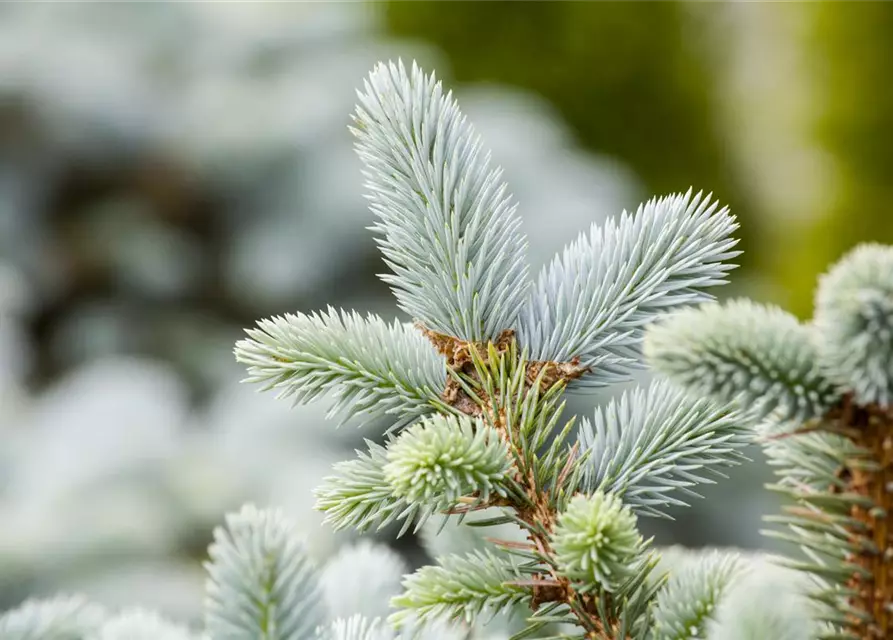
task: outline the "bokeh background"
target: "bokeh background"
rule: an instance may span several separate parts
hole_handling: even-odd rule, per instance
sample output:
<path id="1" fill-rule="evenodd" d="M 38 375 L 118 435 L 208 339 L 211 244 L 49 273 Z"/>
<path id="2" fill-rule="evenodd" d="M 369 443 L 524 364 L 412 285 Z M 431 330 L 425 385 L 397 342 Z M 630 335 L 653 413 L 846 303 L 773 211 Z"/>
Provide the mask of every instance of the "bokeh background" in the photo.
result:
<path id="1" fill-rule="evenodd" d="M 372 220 L 362 197 L 360 170 L 347 129 L 357 87 L 376 61 L 389 58 L 415 59 L 447 81 L 496 158 L 519 202 L 536 267 L 583 229 L 651 196 L 689 188 L 711 190 L 740 217 L 743 257 L 724 296 L 747 295 L 784 305 L 807 319 L 816 275 L 859 240 L 893 241 L 893 3 L 506 3 L 20 3 L 0 4 L 0 610 L 34 594 L 81 591 L 110 606 L 142 603 L 189 621 L 200 612 L 203 555 L 214 525 L 245 501 L 280 505 L 298 519 L 314 554 L 322 561 L 349 538 L 322 527 L 310 492 L 335 461 L 351 457 L 364 438 L 380 438 L 386 424 L 371 423 L 337 430 L 324 422 L 325 406 L 295 408 L 238 382 L 244 373 L 232 357 L 232 343 L 259 317 L 331 304 L 393 316 L 398 310 L 375 274 L 384 268 L 367 228 Z M 764 546 L 759 514 L 775 510 L 775 500 L 761 488 L 769 476 L 757 450 L 753 461 L 671 522 L 646 522 L 661 544 Z M 387 530 L 380 535 L 416 564 L 425 558 L 411 537 L 395 543 Z"/>

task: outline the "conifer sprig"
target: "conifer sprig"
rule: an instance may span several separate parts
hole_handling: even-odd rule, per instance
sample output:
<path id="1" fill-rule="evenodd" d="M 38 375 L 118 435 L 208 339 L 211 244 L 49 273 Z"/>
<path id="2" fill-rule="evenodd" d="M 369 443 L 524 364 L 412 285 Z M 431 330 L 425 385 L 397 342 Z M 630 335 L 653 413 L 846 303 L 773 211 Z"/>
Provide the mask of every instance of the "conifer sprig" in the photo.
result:
<path id="1" fill-rule="evenodd" d="M 523 633 L 532 634 L 551 624 L 573 622 L 590 638 L 643 637 L 649 632 L 651 604 L 662 583 L 647 579 L 655 561 L 638 534 L 634 511 L 662 515 L 666 506 L 686 504 L 668 492 L 692 493 L 689 487 L 708 480 L 707 468 L 736 463 L 746 442 L 738 414 L 705 402 L 687 402 L 669 392 L 629 396 L 574 439 L 574 420 L 562 419 L 565 391 L 624 381 L 638 364 L 643 327 L 668 309 L 709 299 L 706 290 L 724 282 L 735 254 L 735 217 L 709 197 L 690 192 L 649 200 L 634 213 L 592 228 L 552 262 L 532 289 L 528 286 L 524 238 L 505 186 L 452 98 L 433 77 L 399 64 L 378 65 L 364 86 L 352 126 L 367 182 L 378 241 L 392 274 L 382 276 L 419 329 L 413 339 L 400 327 L 346 315 L 292 316 L 263 323 L 236 351 L 255 379 L 304 401 L 333 389 L 337 408 L 349 416 L 357 411 L 391 414 L 403 433 L 338 466 L 318 491 L 318 504 L 334 527 L 371 528 L 402 520 L 400 533 L 423 526 L 434 513 L 461 519 L 479 510 L 497 510 L 493 517 L 471 521 L 476 527 L 514 525 L 527 540 L 495 540 L 483 562 L 491 586 L 459 596 L 443 569 L 424 569 L 406 582 L 414 596 L 394 599 L 412 610 L 393 619 L 474 616 L 502 592 L 508 605 L 529 602 L 533 613 Z M 497 581 L 499 562 L 513 558 L 519 561 L 510 584 Z M 476 576 L 476 567 L 451 559 L 450 571 Z M 419 347 L 417 339 L 429 339 L 435 349 Z M 619 453 L 609 460 L 608 447 Z"/>
<path id="2" fill-rule="evenodd" d="M 208 572 L 206 610 L 206 631 L 214 640 L 303 640 L 311 636 L 326 617 L 317 575 L 296 535 L 294 525 L 279 511 L 264 511 L 247 504 L 240 512 L 227 517 L 227 527 L 215 529 L 214 542 L 209 549 L 210 561 L 205 564 Z"/>
<path id="3" fill-rule="evenodd" d="M 821 416 L 839 400 L 839 393 L 821 370 L 817 345 L 810 329 L 779 308 L 758 304 L 742 298 L 722 304 L 709 303 L 670 314 L 651 327 L 644 342 L 645 357 L 654 369 L 691 390 L 694 395 L 709 395 L 725 403 L 735 403 L 767 415 L 774 412 L 778 420 L 803 420 Z"/>
<path id="4" fill-rule="evenodd" d="M 508 479 L 510 464 L 507 447 L 496 432 L 482 423 L 477 424 L 466 416 L 435 416 L 416 424 L 404 431 L 388 450 L 388 464 L 384 467 L 385 478 L 391 486 L 395 496 L 406 499 L 409 504 L 427 506 L 434 505 L 443 510 L 453 508 L 460 497 L 477 493 L 484 502 L 489 500 L 491 493 L 505 495 L 504 485 Z"/>
<path id="5" fill-rule="evenodd" d="M 685 310 L 651 327 L 645 341 L 645 351 L 655 368 L 695 394 L 708 394 L 722 401 L 756 406 L 766 452 L 779 480 L 769 487 L 790 499 L 783 514 L 768 519 L 787 528 L 765 533 L 801 547 L 807 559 L 785 563 L 809 574 L 814 582 L 811 598 L 822 607 L 810 614 L 817 626 L 828 627 L 822 638 L 858 640 L 893 637 L 893 492 L 893 411 L 887 391 L 893 387 L 893 369 L 887 356 L 893 352 L 893 248 L 871 245 L 855 248 L 820 279 L 814 323 L 806 326 L 779 309 L 742 300 Z"/>
<path id="6" fill-rule="evenodd" d="M 640 206 L 634 215 L 624 212 L 618 220 L 610 219 L 602 226 L 593 225 L 588 234 L 582 234 L 542 272 L 520 318 L 519 339 L 528 348 L 532 359 L 563 362 L 578 358 L 581 366 L 589 370 L 574 385 L 588 387 L 604 386 L 626 380 L 639 361 L 639 346 L 643 328 L 659 314 L 675 307 L 712 299 L 704 290 L 725 283 L 726 274 L 735 266 L 726 261 L 741 253 L 733 250 L 737 241 L 730 236 L 738 226 L 733 216 L 708 195 L 688 193 L 652 199 Z"/>
<path id="7" fill-rule="evenodd" d="M 584 590 L 601 588 L 612 593 L 637 571 L 637 562 L 643 554 L 646 545 L 637 528 L 636 518 L 629 508 L 624 506 L 617 496 L 597 491 L 590 496 L 578 495 L 569 504 L 566 510 L 559 515 L 552 538 L 556 561 L 563 574 Z"/>
<path id="8" fill-rule="evenodd" d="M 738 554 L 714 552 L 698 557 L 689 559 L 672 574 L 665 587 L 658 595 L 654 613 L 655 640 L 685 640 L 707 636 L 707 626 L 715 617 L 715 610 L 732 584 L 747 569 Z"/>
<path id="9" fill-rule="evenodd" d="M 376 239 L 393 273 L 381 276 L 392 287 L 400 307 L 431 329 L 467 341 L 494 339 L 500 332 L 513 327 L 527 291 L 526 241 L 499 168 L 491 166 L 489 155 L 450 93 L 445 93 L 433 74 L 426 76 L 414 63 L 409 71 L 402 63 L 378 64 L 361 90 L 352 130 L 364 169 L 371 207 L 378 220 L 372 229 L 381 235 Z"/>
<path id="10" fill-rule="evenodd" d="M 392 615 L 391 621 L 399 627 L 409 620 L 417 620 L 424 623 L 432 620 L 457 619 L 471 622 L 484 613 L 496 614 L 500 610 L 530 600 L 530 592 L 514 583 L 523 577 L 519 568 L 507 557 L 500 557 L 491 552 L 474 552 L 466 556 L 448 556 L 440 559 L 439 564 L 424 567 L 405 580 L 405 593 L 393 599 L 392 604 L 400 610 Z"/>
<path id="11" fill-rule="evenodd" d="M 831 378 L 842 387 L 851 389 L 861 404 L 893 405 L 893 247 L 867 243 L 857 248 L 845 257 L 821 278 L 816 295 L 815 321 L 822 363 Z"/>
<path id="12" fill-rule="evenodd" d="M 701 497 L 690 488 L 701 483 L 713 483 L 715 477 L 723 477 L 721 469 L 739 464 L 745 459 L 741 449 L 753 439 L 746 412 L 702 398 L 697 398 L 660 380 L 648 386 L 627 392 L 596 410 L 593 422 L 584 419 L 579 434 L 581 450 L 589 455 L 583 486 L 592 491 L 599 490 L 622 496 L 634 511 L 644 515 L 668 517 L 667 506 L 687 506 L 686 502 L 673 495 L 680 493 L 687 497 Z"/>
<path id="13" fill-rule="evenodd" d="M 358 458 L 337 463 L 334 468 L 334 474 L 324 479 L 322 484 L 315 490 L 318 509 L 326 513 L 326 520 L 336 531 L 350 527 L 362 532 L 374 527 L 381 528 L 401 519 L 404 523 L 398 535 L 403 535 L 417 520 L 420 527 L 434 509 L 425 508 L 418 504 L 410 504 L 405 498 L 395 495 L 393 487 L 385 475 L 385 468 L 388 463 L 387 448 L 367 440 L 368 452 L 358 452 Z"/>
<path id="14" fill-rule="evenodd" d="M 106 612 L 97 605 L 78 595 L 59 595 L 46 600 L 30 600 L 0 616 L 0 638 L 7 640 L 43 640 L 47 638 L 74 639 L 79 640 L 98 633 L 105 620 Z"/>
<path id="15" fill-rule="evenodd" d="M 444 362 L 422 336 L 413 328 L 396 321 L 390 324 L 372 314 L 364 318 L 355 312 L 339 311 L 330 307 L 327 311 L 313 314 L 290 314 L 259 321 L 257 328 L 247 330 L 248 338 L 239 341 L 235 348 L 236 359 L 248 367 L 248 381 L 261 384 L 263 389 L 277 391 L 282 398 L 293 398 L 295 403 L 307 403 L 331 392 L 335 399 L 331 413 L 340 413 L 345 420 L 358 413 L 374 416 L 388 415 L 400 426 L 420 416 L 434 411 L 445 376 Z"/>

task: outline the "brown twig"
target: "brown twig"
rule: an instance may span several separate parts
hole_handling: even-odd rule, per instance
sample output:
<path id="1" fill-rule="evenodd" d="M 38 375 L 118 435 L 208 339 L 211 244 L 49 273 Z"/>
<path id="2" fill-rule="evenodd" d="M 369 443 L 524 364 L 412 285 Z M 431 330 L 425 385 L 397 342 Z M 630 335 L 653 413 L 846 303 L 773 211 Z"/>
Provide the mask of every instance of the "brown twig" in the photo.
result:
<path id="1" fill-rule="evenodd" d="M 509 436 L 502 410 L 496 410 L 500 403 L 484 396 L 475 401 L 452 376 L 448 376 L 442 399 L 451 406 L 469 415 L 487 415 L 510 449 L 510 457 L 515 468 L 515 479 L 528 496 L 528 505 L 502 500 L 500 505 L 514 509 L 519 519 L 527 524 L 529 544 L 498 541 L 504 547 L 536 551 L 545 561 L 547 572 L 516 583 L 532 590 L 531 609 L 535 611 L 545 603 L 563 602 L 577 618 L 585 631 L 587 640 L 606 640 L 615 637 L 612 629 L 615 621 L 601 621 L 597 614 L 594 602 L 590 596 L 576 593 L 568 579 L 557 572 L 550 539 L 557 517 L 556 509 L 550 504 L 548 493 L 539 488 L 533 468 L 528 468 L 524 474 L 514 461 L 522 456 L 516 448 L 517 439 Z M 473 354 L 477 355 L 486 363 L 491 343 L 470 343 L 428 329 L 421 325 L 416 325 L 445 358 L 448 366 L 456 373 L 472 378 L 476 377 Z M 524 381 L 528 390 L 539 381 L 539 392 L 546 392 L 556 384 L 565 383 L 584 374 L 588 370 L 580 366 L 578 357 L 566 363 L 542 361 L 527 362 Z M 514 331 L 508 330 L 501 333 L 492 344 L 498 355 L 508 351 L 514 340 Z M 557 480 L 559 484 L 565 482 L 573 467 L 578 451 L 578 444 L 574 444 Z M 490 500 L 486 505 L 464 505 L 453 509 L 448 513 L 465 513 L 475 508 L 496 505 Z"/>
<path id="2" fill-rule="evenodd" d="M 862 640 L 875 640 L 893 638 L 893 493 L 890 489 L 893 485 L 893 412 L 883 407 L 857 405 L 849 395 L 842 403 L 826 416 L 825 421 L 832 433 L 849 433 L 854 444 L 865 452 L 864 464 L 848 464 L 839 478 L 844 481 L 845 490 L 869 498 L 874 506 L 868 508 L 858 504 L 852 505 L 850 515 L 860 525 L 849 527 L 850 541 L 862 550 L 847 559 L 864 571 L 854 572 L 847 585 L 855 594 L 849 598 L 849 606 L 863 614 L 848 616 L 848 630 Z"/>

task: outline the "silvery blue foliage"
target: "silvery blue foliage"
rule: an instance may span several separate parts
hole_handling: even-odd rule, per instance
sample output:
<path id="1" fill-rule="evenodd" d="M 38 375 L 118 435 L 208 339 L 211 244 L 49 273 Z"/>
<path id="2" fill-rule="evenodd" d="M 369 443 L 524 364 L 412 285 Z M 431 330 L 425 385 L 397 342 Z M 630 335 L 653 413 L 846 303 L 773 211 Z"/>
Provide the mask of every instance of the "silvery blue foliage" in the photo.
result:
<path id="1" fill-rule="evenodd" d="M 668 506 L 687 506 L 685 502 L 672 494 L 680 493 L 687 497 L 700 497 L 689 488 L 704 483 L 712 483 L 711 476 L 722 477 L 721 468 L 738 464 L 745 459 L 740 450 L 751 440 L 747 416 L 741 411 L 721 406 L 708 400 L 695 398 L 663 381 L 655 381 L 649 387 L 630 390 L 596 410 L 593 421 L 584 418 L 579 435 L 582 450 L 588 454 L 585 482 L 588 489 L 609 491 L 621 495 L 635 510 L 644 515 L 665 516 Z"/>
<path id="2" fill-rule="evenodd" d="M 690 554 L 683 562 L 679 562 L 670 576 L 667 585 L 658 595 L 655 610 L 655 640 L 683 640 L 689 638 L 707 637 L 707 626 L 713 622 L 717 607 L 735 582 L 739 581 L 745 569 L 744 563 L 737 553 L 715 551 L 701 555 Z M 723 637 L 715 632 L 709 637 Z"/>
<path id="3" fill-rule="evenodd" d="M 716 619 L 734 630 L 730 637 L 740 638 L 769 633 L 782 638 L 842 638 L 848 640 L 891 636 L 893 591 L 889 579 L 890 539 L 886 532 L 893 526 L 893 504 L 890 500 L 890 432 L 893 416 L 889 393 L 893 372 L 890 363 L 893 310 L 891 279 L 893 248 L 867 244 L 854 249 L 829 270 L 818 286 L 814 322 L 805 324 L 778 308 L 741 300 L 684 310 L 648 328 L 644 353 L 657 370 L 694 394 L 753 408 L 766 454 L 779 479 L 768 487 L 790 500 L 783 513 L 766 519 L 783 527 L 765 534 L 800 547 L 806 558 L 785 562 L 804 572 L 810 581 L 812 609 L 772 610 L 756 615 L 758 609 L 728 604 Z"/>
<path id="4" fill-rule="evenodd" d="M 396 495 L 385 475 L 385 467 L 388 463 L 386 447 L 367 440 L 368 451 L 364 452 L 358 451 L 358 458 L 337 463 L 334 467 L 334 474 L 325 478 L 316 491 L 318 508 L 326 513 L 326 523 L 331 525 L 336 531 L 350 527 L 362 532 L 374 527 L 380 529 L 394 522 L 403 521 L 400 535 L 406 532 L 417 517 L 423 522 L 431 513 L 431 509 L 418 504 L 411 504 L 406 498 Z"/>
<path id="5" fill-rule="evenodd" d="M 726 261 L 739 254 L 733 248 L 737 242 L 731 235 L 738 225 L 725 207 L 721 208 L 709 195 L 688 193 L 653 199 L 639 207 L 634 215 L 624 212 L 617 221 L 610 219 L 602 226 L 592 225 L 588 234 L 583 233 L 543 270 L 520 317 L 519 338 L 529 348 L 532 359 L 564 362 L 575 358 L 591 370 L 574 384 L 586 387 L 598 387 L 626 380 L 639 359 L 638 348 L 643 328 L 659 314 L 675 307 L 711 299 L 702 289 L 725 283 L 726 273 L 734 267 Z"/>
<path id="6" fill-rule="evenodd" d="M 502 514 L 477 525 L 517 524 L 527 532 L 527 542 L 504 540 L 459 554 L 447 554 L 405 579 L 390 622 L 404 628 L 414 620 L 461 619 L 473 625 L 484 612 L 504 612 L 534 602 L 528 634 L 550 625 L 579 624 L 591 634 L 608 625 L 621 636 L 644 637 L 651 625 L 650 603 L 662 587 L 646 580 L 657 560 L 648 555 L 632 509 L 659 516 L 666 505 L 685 503 L 664 494 L 709 480 L 704 468 L 736 464 L 747 441 L 740 414 L 710 401 L 693 402 L 659 384 L 623 398 L 588 426 L 575 446 L 564 449 L 573 423 L 560 424 L 563 387 L 591 388 L 625 380 L 637 366 L 643 328 L 661 312 L 710 298 L 703 290 L 723 283 L 734 255 L 736 220 L 709 197 L 690 192 L 649 201 L 634 214 L 595 227 L 555 260 L 528 292 L 525 241 L 504 185 L 454 101 L 433 77 L 399 63 L 378 64 L 361 92 L 352 130 L 364 168 L 381 249 L 392 273 L 382 276 L 418 326 L 405 328 L 429 339 L 440 354 L 443 374 L 440 385 L 419 386 L 429 417 L 408 402 L 386 406 L 404 430 L 382 445 L 370 441 L 356 459 L 340 463 L 317 491 L 318 505 L 335 528 L 368 529 L 403 520 L 401 531 L 431 525 L 434 512 L 464 516 L 479 507 L 500 506 Z M 332 313 L 265 320 L 236 346 L 236 357 L 248 366 L 250 379 L 310 401 L 326 390 L 337 393 L 339 409 L 365 410 L 381 397 L 393 402 L 413 388 L 396 357 L 366 366 L 371 352 L 391 350 L 364 326 L 344 334 L 341 316 Z M 537 575 L 551 591 L 541 614 Z M 580 593 L 596 593 L 590 606 L 578 600 Z M 401 392 L 394 394 L 394 379 L 402 380 Z"/>
<path id="7" fill-rule="evenodd" d="M 852 389 L 860 403 L 887 405 L 893 404 L 893 247 L 867 243 L 858 247 L 838 262 L 820 280 L 816 295 L 816 307 L 814 323 L 817 331 L 821 362 L 830 378 L 845 388 Z"/>
<path id="8" fill-rule="evenodd" d="M 819 416 L 837 401 L 839 394 L 821 370 L 818 359 L 818 346 L 812 331 L 790 314 L 777 307 L 758 304 L 744 298 L 722 304 L 708 303 L 671 314 L 650 327 L 645 342 L 644 351 L 650 365 L 656 370 L 700 394 L 719 398 L 726 402 L 734 402 L 763 414 L 775 413 L 775 419 L 806 419 Z"/>
<path id="9" fill-rule="evenodd" d="M 310 636 L 327 617 L 317 572 L 308 559 L 291 523 L 278 511 L 260 511 L 250 505 L 227 518 L 227 527 L 215 530 L 215 540 L 209 550 L 210 560 L 206 565 L 209 576 L 207 587 L 206 630 L 214 640 L 301 640 Z"/>
<path id="10" fill-rule="evenodd" d="M 115 612 L 103 609 L 81 596 L 60 596 L 45 600 L 30 600 L 0 616 L 0 637 L 4 640 L 195 640 L 290 640 L 307 639 L 410 640 L 414 638 L 437 640 L 486 639 L 450 626 L 411 620 L 407 628 L 398 633 L 386 626 L 380 614 L 386 612 L 389 597 L 397 593 L 406 567 L 395 553 L 365 543 L 344 550 L 327 565 L 322 575 L 317 573 L 293 522 L 277 510 L 259 510 L 250 503 L 227 517 L 226 526 L 217 529 L 209 551 L 205 627 L 199 630 L 165 619 L 153 611 L 133 606 Z"/>
<path id="11" fill-rule="evenodd" d="M 496 337 L 501 331 L 512 328 L 527 290 L 526 240 L 520 231 L 520 222 L 497 167 L 490 167 L 490 160 L 472 126 L 468 124 L 450 93 L 445 94 L 433 74 L 426 77 L 416 65 L 409 71 L 401 64 L 380 64 L 370 75 L 360 95 L 353 126 L 358 152 L 364 164 L 372 210 L 379 219 L 373 229 L 382 236 L 377 241 L 394 274 L 381 277 L 391 285 L 402 309 L 434 331 L 473 341 Z"/>
<path id="12" fill-rule="evenodd" d="M 248 330 L 249 338 L 236 343 L 236 354 L 239 361 L 247 365 L 250 373 L 248 380 L 279 392 L 281 397 L 293 397 L 296 403 L 310 402 L 327 392 L 333 392 L 336 400 L 331 413 L 340 412 L 347 418 L 358 412 L 393 415 L 399 425 L 433 410 L 444 373 L 443 362 L 419 332 L 397 321 L 390 324 L 371 314 L 365 318 L 354 312 L 330 310 L 317 314 L 292 314 L 261 321 L 256 329 Z"/>
<path id="13" fill-rule="evenodd" d="M 515 87 L 483 86 L 462 86 L 458 93 L 462 109 L 503 169 L 505 177 L 517 202 L 523 230 L 529 242 L 527 254 L 532 272 L 536 272 L 566 245 L 569 229 L 582 229 L 594 223 L 601 223 L 629 203 L 638 200 L 645 191 L 630 170 L 615 158 L 594 155 L 575 148 L 575 133 L 557 115 L 555 108 L 545 100 Z M 557 224 L 553 213 L 561 211 L 561 224 Z"/>
<path id="14" fill-rule="evenodd" d="M 392 605 L 399 609 L 389 617 L 396 627 L 405 629 L 419 623 L 428 624 L 460 619 L 468 625 L 485 616 L 492 616 L 504 608 L 528 602 L 531 596 L 525 589 L 514 583 L 523 577 L 517 562 L 509 557 L 502 556 L 490 551 L 475 551 L 463 556 L 449 556 L 441 559 L 440 564 L 426 566 L 404 579 L 405 592 L 392 600 Z"/>
<path id="15" fill-rule="evenodd" d="M 0 616 L 0 636 L 5 640 L 85 640 L 100 629 L 105 613 L 102 609 L 79 596 L 60 596 L 47 600 L 31 600 L 24 603 L 19 607 Z"/>

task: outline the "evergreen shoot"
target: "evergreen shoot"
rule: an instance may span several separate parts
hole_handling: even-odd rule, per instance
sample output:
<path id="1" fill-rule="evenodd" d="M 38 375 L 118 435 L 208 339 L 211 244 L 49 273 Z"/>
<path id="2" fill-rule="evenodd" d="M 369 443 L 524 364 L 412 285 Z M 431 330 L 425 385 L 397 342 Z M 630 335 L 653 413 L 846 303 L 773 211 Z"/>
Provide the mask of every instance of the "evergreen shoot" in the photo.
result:
<path id="1" fill-rule="evenodd" d="M 424 633 L 427 625 L 442 621 L 474 628 L 497 615 L 515 616 L 516 637 L 646 638 L 655 632 L 657 604 L 679 615 L 689 605 L 704 628 L 735 558 L 724 556 L 681 585 L 656 572 L 660 554 L 638 531 L 638 517 L 658 516 L 698 495 L 692 488 L 721 476 L 721 468 L 739 464 L 750 438 L 749 415 L 725 401 L 695 400 L 662 382 L 626 394 L 578 424 L 564 413 L 564 396 L 628 380 L 640 363 L 644 328 L 670 310 L 712 299 L 711 289 L 724 283 L 736 254 L 735 217 L 708 195 L 690 192 L 658 198 L 582 233 L 538 275 L 530 276 L 517 207 L 471 124 L 433 75 L 395 63 L 378 65 L 364 84 L 352 123 L 375 223 L 372 228 L 390 272 L 382 277 L 414 324 L 363 322 L 351 311 L 288 315 L 264 321 L 236 346 L 236 357 L 248 366 L 249 378 L 304 403 L 332 391 L 338 411 L 389 416 L 393 426 L 385 443 L 369 442 L 356 459 L 340 463 L 317 491 L 318 505 L 333 528 L 371 529 L 399 522 L 399 534 L 420 530 L 437 561 L 406 577 L 388 623 L 402 633 Z M 435 541 L 468 528 L 485 531 L 481 536 L 464 534 L 445 546 Z M 380 631 L 355 620 L 349 623 L 369 635 Z M 675 602 L 696 592 L 697 602 Z"/>
<path id="2" fill-rule="evenodd" d="M 783 514 L 766 519 L 783 527 L 766 533 L 802 548 L 805 557 L 786 562 L 811 578 L 810 598 L 818 605 L 813 617 L 827 626 L 819 637 L 851 640 L 893 638 L 893 378 L 893 247 L 860 245 L 822 275 L 817 290 L 814 318 L 805 324 L 778 308 L 737 300 L 723 304 L 709 303 L 661 319 L 648 330 L 644 350 L 652 367 L 697 396 L 705 395 L 732 405 L 759 407 L 754 419 L 770 463 L 775 466 L 779 482 L 769 487 L 789 498 Z"/>
<path id="3" fill-rule="evenodd" d="M 538 274 L 530 275 L 518 208 L 480 139 L 448 91 L 414 65 L 378 64 L 363 85 L 351 128 L 363 166 L 376 239 L 390 272 L 381 276 L 412 323 L 334 309 L 262 319 L 234 349 L 251 382 L 300 404 L 330 397 L 333 417 L 390 421 L 383 441 L 368 440 L 354 458 L 339 463 L 316 491 L 317 505 L 333 530 L 416 532 L 434 562 L 411 573 L 389 548 L 364 542 L 345 549 L 319 570 L 284 513 L 247 506 L 216 531 L 209 552 L 204 630 L 190 629 L 141 610 L 107 613 L 76 598 L 30 601 L 0 617 L 1 640 L 199 640 L 440 640 L 554 638 L 585 640 L 750 640 L 881 639 L 893 635 L 893 248 L 862 246 L 833 267 L 820 283 L 814 321 L 805 325 L 780 309 L 742 300 L 718 304 L 712 294 L 734 268 L 736 219 L 709 195 L 691 191 L 651 199 L 636 210 L 583 231 Z M 791 498 L 774 534 L 804 549 L 806 558 L 787 562 L 805 575 L 734 551 L 681 552 L 656 546 L 639 532 L 640 518 L 665 517 L 698 497 L 697 487 L 723 477 L 723 470 L 738 464 L 757 435 L 780 478 L 773 487 Z M 630 379 L 644 358 L 661 379 L 619 395 L 578 421 L 564 412 L 567 391 L 583 394 Z"/>

